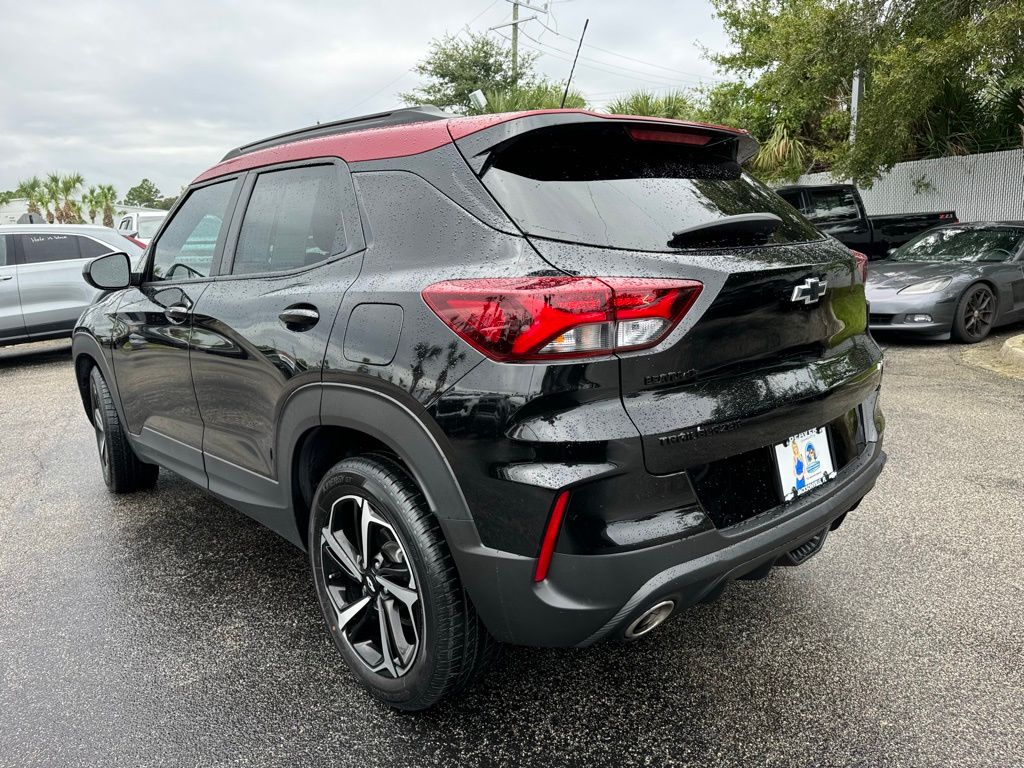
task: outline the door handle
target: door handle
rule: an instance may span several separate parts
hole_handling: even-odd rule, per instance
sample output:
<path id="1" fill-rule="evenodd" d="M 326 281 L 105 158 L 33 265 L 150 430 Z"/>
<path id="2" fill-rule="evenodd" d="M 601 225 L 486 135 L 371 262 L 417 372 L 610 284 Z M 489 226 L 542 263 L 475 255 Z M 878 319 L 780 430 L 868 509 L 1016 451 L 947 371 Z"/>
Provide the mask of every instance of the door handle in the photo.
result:
<path id="1" fill-rule="evenodd" d="M 13 279 L 13 275 L 0 275 L 0 281 L 8 281 Z"/>
<path id="2" fill-rule="evenodd" d="M 319 313 L 315 306 L 307 304 L 299 304 L 288 307 L 279 314 L 279 320 L 290 330 L 301 331 L 310 329 L 316 325 L 319 319 Z"/>
<path id="3" fill-rule="evenodd" d="M 180 304 L 172 305 L 165 308 L 165 315 L 172 323 L 179 324 L 183 323 L 187 320 L 190 313 L 190 307 Z"/>

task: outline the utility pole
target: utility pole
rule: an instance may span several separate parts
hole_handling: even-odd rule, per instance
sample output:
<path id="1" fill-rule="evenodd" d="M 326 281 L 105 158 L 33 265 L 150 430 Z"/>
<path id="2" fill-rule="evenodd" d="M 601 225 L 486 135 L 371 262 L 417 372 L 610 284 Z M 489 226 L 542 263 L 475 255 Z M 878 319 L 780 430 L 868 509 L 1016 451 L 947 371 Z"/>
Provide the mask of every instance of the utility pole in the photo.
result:
<path id="1" fill-rule="evenodd" d="M 519 4 L 516 0 L 512 0 L 512 67 L 513 75 L 518 72 L 518 61 L 519 9 Z"/>
<path id="2" fill-rule="evenodd" d="M 511 45 L 512 49 L 512 67 L 513 73 L 518 72 L 518 53 L 519 25 L 538 18 L 537 14 L 520 18 L 519 11 L 520 6 L 546 15 L 548 15 L 548 5 L 546 1 L 543 6 L 534 5 L 524 0 L 506 0 L 512 4 L 512 21 L 491 27 L 487 31 L 492 31 L 510 26 L 512 27 Z"/>

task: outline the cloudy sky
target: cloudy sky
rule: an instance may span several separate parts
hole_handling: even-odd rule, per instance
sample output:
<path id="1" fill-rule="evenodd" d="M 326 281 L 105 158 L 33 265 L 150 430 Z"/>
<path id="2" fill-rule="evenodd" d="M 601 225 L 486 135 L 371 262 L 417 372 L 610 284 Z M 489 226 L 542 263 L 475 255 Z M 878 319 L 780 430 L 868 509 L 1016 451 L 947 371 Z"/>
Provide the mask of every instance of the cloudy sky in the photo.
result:
<path id="1" fill-rule="evenodd" d="M 20 179 L 39 173 L 79 171 L 91 183 L 112 182 L 122 195 L 143 177 L 151 178 L 165 194 L 175 193 L 234 145 L 312 123 L 388 109 L 398 103 L 397 93 L 415 87 L 419 78 L 409 70 L 423 56 L 430 38 L 472 30 L 480 32 L 511 19 L 508 0 L 447 0 L 440 2 L 393 0 L 271 3 L 252 1 L 181 0 L 133 3 L 0 0 L 4 33 L 0 56 L 0 190 L 13 188 Z M 554 80 L 567 76 L 577 37 L 587 17 L 591 21 L 574 82 L 598 106 L 636 87 L 662 91 L 716 81 L 714 67 L 702 57 L 701 45 L 715 50 L 727 44 L 706 0 L 554 0 L 550 15 L 523 25 L 522 47 L 542 51 L 537 69 Z"/>

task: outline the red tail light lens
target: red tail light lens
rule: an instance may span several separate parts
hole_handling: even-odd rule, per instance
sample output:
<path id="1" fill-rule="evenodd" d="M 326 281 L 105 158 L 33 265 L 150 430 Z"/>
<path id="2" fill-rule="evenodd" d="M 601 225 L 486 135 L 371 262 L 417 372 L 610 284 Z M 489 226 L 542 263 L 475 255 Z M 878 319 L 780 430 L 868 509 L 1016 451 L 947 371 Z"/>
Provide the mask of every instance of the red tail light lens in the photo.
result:
<path id="1" fill-rule="evenodd" d="M 547 576 L 569 497 L 569 491 L 563 491 L 557 496 L 546 528 L 534 574 L 534 582 L 542 582 Z"/>
<path id="2" fill-rule="evenodd" d="M 861 252 L 851 249 L 851 252 L 855 260 L 857 269 L 861 277 L 862 283 L 866 283 L 868 272 L 868 256 Z"/>
<path id="3" fill-rule="evenodd" d="M 427 305 L 462 338 L 490 358 L 500 361 L 548 360 L 604 355 L 615 351 L 637 349 L 653 346 L 663 339 L 685 315 L 699 295 L 703 285 L 697 281 L 636 278 L 558 277 L 495 278 L 444 281 L 430 286 L 421 293 Z"/>
<path id="4" fill-rule="evenodd" d="M 701 146 L 708 144 L 712 137 L 708 134 L 696 133 L 674 130 L 629 127 L 626 131 L 634 141 L 671 143 Z"/>

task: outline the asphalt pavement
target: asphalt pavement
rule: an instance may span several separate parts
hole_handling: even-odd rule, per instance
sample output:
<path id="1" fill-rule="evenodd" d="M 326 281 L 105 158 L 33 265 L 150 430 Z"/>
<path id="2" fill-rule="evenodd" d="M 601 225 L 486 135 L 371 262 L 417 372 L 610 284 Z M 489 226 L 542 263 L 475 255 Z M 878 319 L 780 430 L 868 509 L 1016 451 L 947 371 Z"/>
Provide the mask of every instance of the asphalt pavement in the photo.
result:
<path id="1" fill-rule="evenodd" d="M 386 766 L 475 765 L 914 766 L 1024 766 L 1024 382 L 974 364 L 1019 327 L 965 356 L 964 346 L 889 341 L 883 395 L 890 462 L 874 491 L 810 562 L 799 568 L 777 569 L 767 581 L 734 583 L 718 601 L 677 616 L 643 641 L 572 650 L 510 648 L 482 684 L 437 710 L 414 716 L 396 714 L 367 697 L 349 674 L 324 633 L 305 557 L 277 536 L 164 470 L 154 493 L 115 497 L 102 484 L 92 433 L 75 389 L 67 342 L 0 349 L 0 766 Z"/>

